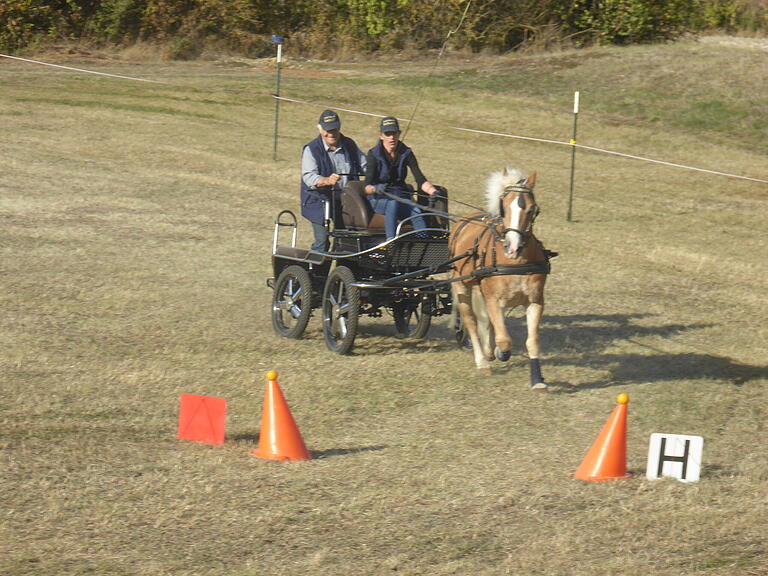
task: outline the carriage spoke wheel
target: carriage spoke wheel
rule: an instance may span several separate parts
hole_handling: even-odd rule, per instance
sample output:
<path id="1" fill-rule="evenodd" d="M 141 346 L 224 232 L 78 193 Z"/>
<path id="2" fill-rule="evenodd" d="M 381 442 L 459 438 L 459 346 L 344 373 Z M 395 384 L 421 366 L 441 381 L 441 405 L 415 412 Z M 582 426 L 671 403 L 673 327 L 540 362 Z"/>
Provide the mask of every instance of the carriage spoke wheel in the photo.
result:
<path id="1" fill-rule="evenodd" d="M 349 268 L 342 266 L 337 266 L 329 275 L 324 288 L 322 307 L 323 313 L 323 331 L 327 347 L 332 351 L 341 354 L 347 354 L 352 348 L 357 331 L 359 312 L 359 288 L 352 286 L 355 277 Z"/>
<path id="2" fill-rule="evenodd" d="M 392 308 L 396 330 L 401 337 L 415 339 L 423 339 L 426 335 L 431 325 L 430 305 L 426 301 L 416 305 L 403 303 L 394 304 Z"/>
<path id="3" fill-rule="evenodd" d="M 295 339 L 300 338 L 307 326 L 311 312 L 311 304 L 312 296 L 311 279 L 307 270 L 297 265 L 290 265 L 279 274 L 273 293 L 272 306 L 272 322 L 275 332 L 282 337 Z"/>

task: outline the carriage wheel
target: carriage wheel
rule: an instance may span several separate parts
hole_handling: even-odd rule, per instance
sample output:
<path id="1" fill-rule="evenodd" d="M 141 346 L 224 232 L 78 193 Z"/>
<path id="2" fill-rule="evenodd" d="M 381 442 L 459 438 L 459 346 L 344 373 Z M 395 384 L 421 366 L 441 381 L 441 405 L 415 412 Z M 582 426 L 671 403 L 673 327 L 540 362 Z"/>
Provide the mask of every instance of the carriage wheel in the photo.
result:
<path id="1" fill-rule="evenodd" d="M 284 269 L 280 274 L 275 284 L 272 302 L 272 322 L 275 332 L 282 337 L 295 339 L 300 338 L 307 326 L 310 317 L 312 294 L 311 279 L 307 270 L 297 265 L 291 265 Z"/>
<path id="2" fill-rule="evenodd" d="M 349 268 L 342 266 L 338 266 L 329 275 L 324 288 L 322 307 L 323 313 L 323 330 L 327 347 L 332 351 L 342 355 L 351 351 L 357 331 L 359 311 L 359 291 L 357 287 L 352 286 L 355 277 Z"/>
<path id="3" fill-rule="evenodd" d="M 419 305 L 397 304 L 393 305 L 392 310 L 396 329 L 399 335 L 403 337 L 415 339 L 423 339 L 426 335 L 431 325 L 431 318 L 429 302 L 424 302 Z"/>

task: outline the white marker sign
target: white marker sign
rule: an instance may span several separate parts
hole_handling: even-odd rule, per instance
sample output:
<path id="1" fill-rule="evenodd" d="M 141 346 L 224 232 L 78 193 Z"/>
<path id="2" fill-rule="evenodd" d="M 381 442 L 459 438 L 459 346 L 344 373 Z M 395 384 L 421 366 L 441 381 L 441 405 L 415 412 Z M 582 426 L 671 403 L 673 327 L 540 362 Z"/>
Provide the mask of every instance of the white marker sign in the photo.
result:
<path id="1" fill-rule="evenodd" d="M 699 480 L 703 450 L 703 436 L 694 436 L 654 433 L 650 438 L 646 477 L 650 479 L 656 479 L 666 476 L 673 477 L 683 482 L 694 482 Z"/>

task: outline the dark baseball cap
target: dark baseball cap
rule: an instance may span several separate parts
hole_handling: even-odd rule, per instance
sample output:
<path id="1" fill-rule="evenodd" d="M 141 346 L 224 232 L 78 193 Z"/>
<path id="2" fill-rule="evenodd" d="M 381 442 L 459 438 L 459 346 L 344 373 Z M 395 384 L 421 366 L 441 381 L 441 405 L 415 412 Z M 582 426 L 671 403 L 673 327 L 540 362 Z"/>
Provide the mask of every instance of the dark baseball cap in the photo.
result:
<path id="1" fill-rule="evenodd" d="M 339 130 L 341 125 L 340 119 L 338 115 L 335 111 L 329 110 L 325 110 L 320 116 L 319 121 L 319 125 L 322 129 L 326 131 L 335 130 Z"/>
<path id="2" fill-rule="evenodd" d="M 380 133 L 393 132 L 400 132 L 398 121 L 395 117 L 386 117 L 381 120 L 380 125 Z"/>

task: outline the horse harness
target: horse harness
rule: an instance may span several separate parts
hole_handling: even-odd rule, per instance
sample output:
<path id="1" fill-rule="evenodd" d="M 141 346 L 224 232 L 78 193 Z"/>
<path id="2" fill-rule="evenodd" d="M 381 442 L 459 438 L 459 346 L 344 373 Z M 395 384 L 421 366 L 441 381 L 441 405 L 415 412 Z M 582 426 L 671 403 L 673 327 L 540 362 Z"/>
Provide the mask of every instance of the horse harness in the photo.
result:
<path id="1" fill-rule="evenodd" d="M 473 278 L 477 280 L 493 276 L 518 275 L 549 274 L 551 269 L 549 260 L 558 254 L 545 249 L 537 239 L 545 255 L 545 261 L 522 264 L 504 265 L 497 265 L 497 245 L 502 244 L 505 236 L 509 231 L 519 233 L 522 239 L 521 249 L 525 247 L 532 236 L 531 232 L 533 224 L 540 211 L 535 201 L 532 189 L 521 182 L 514 185 L 506 187 L 499 199 L 499 215 L 494 217 L 489 214 L 484 214 L 465 219 L 459 224 L 459 228 L 454 234 L 454 238 L 458 237 L 459 230 L 471 222 L 485 224 L 484 230 L 475 238 L 473 247 L 455 260 L 473 257 L 476 267 L 467 275 L 453 280 Z M 525 209 L 525 194 L 529 194 L 533 202 L 531 209 L 526 212 L 525 224 L 522 230 L 514 228 L 504 228 L 504 199 L 512 192 L 519 192 L 518 205 L 521 209 Z M 480 242 L 488 234 L 492 234 L 493 240 L 490 244 L 490 254 L 485 250 L 480 251 Z M 490 256 L 490 264 L 486 262 Z"/>
<path id="2" fill-rule="evenodd" d="M 519 234 L 523 239 L 523 247 L 525 246 L 534 222 L 539 213 L 539 209 L 534 196 L 532 189 L 523 183 L 519 182 L 517 184 L 505 187 L 504 192 L 499 198 L 499 216 L 493 219 L 495 235 L 496 240 L 501 242 L 506 234 L 511 231 Z M 525 194 L 530 195 L 532 203 L 530 210 L 526 211 L 525 225 L 522 231 L 515 228 L 504 228 L 499 232 L 495 226 L 503 226 L 504 214 L 504 200 L 511 192 L 515 192 L 519 193 L 517 202 L 520 209 L 525 210 Z"/>

